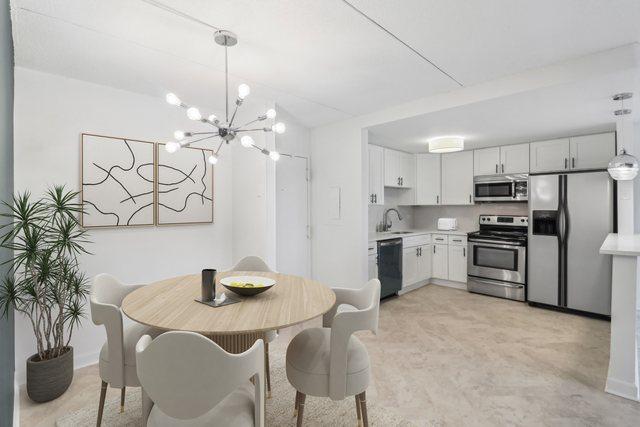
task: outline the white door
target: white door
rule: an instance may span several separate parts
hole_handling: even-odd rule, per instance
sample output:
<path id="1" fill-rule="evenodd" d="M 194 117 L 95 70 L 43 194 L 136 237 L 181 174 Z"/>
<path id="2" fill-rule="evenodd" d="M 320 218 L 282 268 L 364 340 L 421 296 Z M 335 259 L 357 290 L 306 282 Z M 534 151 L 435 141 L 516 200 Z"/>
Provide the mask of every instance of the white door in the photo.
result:
<path id="1" fill-rule="evenodd" d="M 415 157 L 413 154 L 405 153 L 400 153 L 400 168 L 399 172 L 400 176 L 400 186 L 404 188 L 411 188 L 414 186 L 415 176 Z"/>
<path id="2" fill-rule="evenodd" d="M 517 145 L 500 146 L 500 173 L 509 174 L 529 173 L 529 144 L 515 144 Z"/>
<path id="3" fill-rule="evenodd" d="M 427 244 L 419 247 L 418 266 L 418 281 L 423 281 L 432 278 L 432 244 Z"/>
<path id="4" fill-rule="evenodd" d="M 442 205 L 466 205 L 473 204 L 473 151 L 462 151 L 460 152 L 443 154 L 441 157 L 442 177 Z"/>
<path id="5" fill-rule="evenodd" d="M 381 147 L 373 145 L 369 145 L 368 149 L 369 159 L 369 203 L 383 205 L 384 203 L 384 149 Z"/>
<path id="6" fill-rule="evenodd" d="M 310 277 L 310 254 L 309 225 L 308 166 L 308 159 L 299 157 L 287 157 L 276 163 L 276 269 L 282 273 Z"/>
<path id="7" fill-rule="evenodd" d="M 500 147 L 487 148 L 474 150 L 474 176 L 491 175 L 500 173 L 499 167 L 500 159 Z"/>
<path id="8" fill-rule="evenodd" d="M 448 279 L 448 249 L 447 251 L 448 245 L 444 245 L 434 244 L 432 247 L 432 277 L 440 279 Z"/>
<path id="9" fill-rule="evenodd" d="M 418 247 L 413 247 L 409 248 L 403 248 L 403 260 L 402 262 L 403 266 L 402 270 L 403 276 L 403 287 L 411 285 L 418 281 Z"/>
<path id="10" fill-rule="evenodd" d="M 416 205 L 439 205 L 441 200 L 440 191 L 441 193 L 441 177 L 440 154 L 416 154 L 416 180 L 415 185 Z"/>
<path id="11" fill-rule="evenodd" d="M 399 171 L 400 167 L 400 155 L 401 153 L 395 150 L 388 149 L 384 148 L 384 185 L 388 187 L 400 187 L 400 175 Z"/>
<path id="12" fill-rule="evenodd" d="M 466 246 L 450 245 L 448 247 L 448 277 L 450 281 L 467 282 L 467 267 Z"/>
<path id="13" fill-rule="evenodd" d="M 368 256 L 368 279 L 370 280 L 375 278 L 377 280 L 378 276 L 377 254 L 373 254 Z"/>
<path id="14" fill-rule="evenodd" d="M 602 133 L 604 134 L 589 135 L 570 138 L 571 169 L 602 169 L 607 167 L 609 162 L 615 155 L 615 133 Z"/>
<path id="15" fill-rule="evenodd" d="M 569 139 L 566 138 L 551 140 L 530 143 L 530 173 L 544 172 L 563 171 L 569 169 Z"/>

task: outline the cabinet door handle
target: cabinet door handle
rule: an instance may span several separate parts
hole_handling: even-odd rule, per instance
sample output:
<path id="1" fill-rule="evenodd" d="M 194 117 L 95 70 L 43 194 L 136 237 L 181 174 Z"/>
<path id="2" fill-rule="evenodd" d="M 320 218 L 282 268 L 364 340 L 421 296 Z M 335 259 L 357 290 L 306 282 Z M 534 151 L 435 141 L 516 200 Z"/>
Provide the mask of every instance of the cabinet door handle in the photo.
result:
<path id="1" fill-rule="evenodd" d="M 498 171 L 498 164 L 496 164 L 495 167 L 495 172 L 497 175 Z"/>
<path id="2" fill-rule="evenodd" d="M 572 168 L 575 168 L 575 157 L 572 157 Z"/>
<path id="3" fill-rule="evenodd" d="M 567 169 L 568 165 L 568 159 L 566 158 L 564 158 L 564 169 Z"/>
<path id="4" fill-rule="evenodd" d="M 435 255 L 436 251 L 436 247 L 434 244 L 433 248 L 433 252 Z"/>
<path id="5" fill-rule="evenodd" d="M 377 203 L 377 194 L 373 194 L 374 203 Z"/>
<path id="6" fill-rule="evenodd" d="M 504 164 L 501 164 L 502 172 L 503 174 L 504 172 Z"/>
<path id="7" fill-rule="evenodd" d="M 466 248 L 463 247 L 463 257 L 466 257 Z"/>
<path id="8" fill-rule="evenodd" d="M 473 195 L 469 194 L 469 203 L 473 202 L 472 201 L 472 196 Z"/>
<path id="9" fill-rule="evenodd" d="M 441 203 L 439 201 L 439 195 L 437 195 L 436 198 L 436 204 L 437 204 Z"/>
<path id="10" fill-rule="evenodd" d="M 400 185 L 403 186 L 403 177 L 400 177 Z"/>

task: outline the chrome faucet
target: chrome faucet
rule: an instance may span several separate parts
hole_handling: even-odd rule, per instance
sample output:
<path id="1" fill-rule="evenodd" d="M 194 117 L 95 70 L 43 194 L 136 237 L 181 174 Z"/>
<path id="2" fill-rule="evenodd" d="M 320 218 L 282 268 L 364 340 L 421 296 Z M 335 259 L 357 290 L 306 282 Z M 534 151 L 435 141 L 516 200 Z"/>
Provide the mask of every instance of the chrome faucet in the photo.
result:
<path id="1" fill-rule="evenodd" d="M 383 219 L 384 219 L 383 226 L 383 230 L 381 230 L 385 232 L 391 229 L 392 223 L 389 219 L 389 212 L 395 212 L 397 215 L 400 222 L 402 220 L 402 216 L 398 210 L 394 208 L 389 208 L 384 212 Z"/>

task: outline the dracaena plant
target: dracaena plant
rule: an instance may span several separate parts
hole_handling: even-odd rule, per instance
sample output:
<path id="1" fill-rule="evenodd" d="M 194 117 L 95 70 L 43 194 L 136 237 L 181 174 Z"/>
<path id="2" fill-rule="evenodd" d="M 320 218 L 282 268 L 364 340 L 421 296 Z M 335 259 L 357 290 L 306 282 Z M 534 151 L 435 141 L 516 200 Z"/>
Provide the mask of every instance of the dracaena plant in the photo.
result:
<path id="1" fill-rule="evenodd" d="M 39 359 L 44 360 L 60 356 L 68 347 L 74 328 L 78 326 L 85 314 L 84 306 L 89 292 L 86 275 L 79 268 L 78 255 L 87 252 L 84 247 L 88 242 L 85 231 L 80 225 L 78 219 L 83 207 L 77 202 L 78 193 L 65 190 L 64 186 L 56 186 L 49 189 L 44 196 L 35 200 L 29 192 L 15 194 L 11 203 L 4 202 L 3 225 L 0 229 L 0 246 L 14 252 L 9 262 L 13 262 L 13 270 L 3 278 L 0 290 L 0 308 L 5 317 L 12 308 L 23 314 L 30 320 L 36 340 Z"/>

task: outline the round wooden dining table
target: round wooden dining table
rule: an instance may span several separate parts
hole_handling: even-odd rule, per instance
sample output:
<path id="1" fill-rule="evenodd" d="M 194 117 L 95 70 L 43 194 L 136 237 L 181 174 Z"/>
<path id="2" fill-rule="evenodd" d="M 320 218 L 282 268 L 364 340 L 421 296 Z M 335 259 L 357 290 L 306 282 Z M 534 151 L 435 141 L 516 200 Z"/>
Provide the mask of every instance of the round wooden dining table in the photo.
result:
<path id="1" fill-rule="evenodd" d="M 230 353 L 241 353 L 250 348 L 257 339 L 263 338 L 266 332 L 287 327 L 321 316 L 332 308 L 336 300 L 335 293 L 328 287 L 317 281 L 297 276 L 269 272 L 227 271 L 216 275 L 216 296 L 223 292 L 241 302 L 220 307 L 212 307 L 196 301 L 201 295 L 201 274 L 183 276 L 162 280 L 137 289 L 125 297 L 121 307 L 125 315 L 136 322 L 166 331 L 190 331 L 204 334 Z M 276 283 L 272 288 L 258 295 L 247 297 L 238 296 L 221 285 L 218 280 L 229 276 L 261 276 L 274 279 Z"/>

